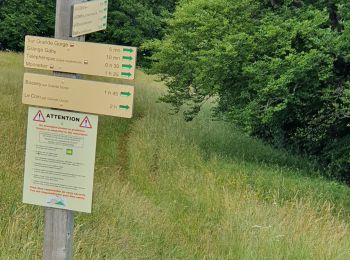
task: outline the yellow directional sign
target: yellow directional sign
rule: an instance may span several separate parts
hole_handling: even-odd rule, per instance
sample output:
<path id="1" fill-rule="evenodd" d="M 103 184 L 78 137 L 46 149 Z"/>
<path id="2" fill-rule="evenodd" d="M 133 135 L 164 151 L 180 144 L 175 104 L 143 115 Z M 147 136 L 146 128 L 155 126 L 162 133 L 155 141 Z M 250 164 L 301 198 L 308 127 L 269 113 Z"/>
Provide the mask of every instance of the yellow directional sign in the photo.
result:
<path id="1" fill-rule="evenodd" d="M 128 118 L 132 118 L 133 108 L 134 87 L 129 85 L 123 85 L 101 82 L 90 81 L 77 79 L 65 78 L 29 73 L 25 73 L 24 77 L 22 103 L 30 105 L 48 107 L 84 112 L 89 113 L 107 115 Z"/>
<path id="2" fill-rule="evenodd" d="M 85 2 L 74 5 L 73 14 L 72 37 L 75 37 L 106 29 L 107 27 L 107 20 L 108 0 L 95 0 L 93 1 Z"/>
<path id="3" fill-rule="evenodd" d="M 117 78 L 128 79 L 133 80 L 135 73 L 137 48 L 133 47 L 83 42 L 56 39 L 32 36 L 26 36 L 25 41 L 24 64 L 25 68 L 30 68 L 64 72 L 84 74 Z"/>

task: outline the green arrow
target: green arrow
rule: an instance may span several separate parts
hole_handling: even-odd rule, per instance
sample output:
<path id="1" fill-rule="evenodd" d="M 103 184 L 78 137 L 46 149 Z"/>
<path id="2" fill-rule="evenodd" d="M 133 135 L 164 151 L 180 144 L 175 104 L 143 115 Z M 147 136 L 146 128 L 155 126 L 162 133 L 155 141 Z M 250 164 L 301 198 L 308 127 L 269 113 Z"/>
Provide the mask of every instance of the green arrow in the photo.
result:
<path id="1" fill-rule="evenodd" d="M 124 97 L 128 97 L 132 95 L 130 92 L 122 92 L 121 91 L 120 96 Z"/>
<path id="2" fill-rule="evenodd" d="M 128 110 L 130 107 L 127 105 L 120 105 L 119 108 L 124 110 Z"/>
<path id="3" fill-rule="evenodd" d="M 124 53 L 125 52 L 132 53 L 133 51 L 133 49 L 129 48 L 123 48 Z"/>
<path id="4" fill-rule="evenodd" d="M 133 58 L 130 56 L 123 56 L 123 60 L 130 60 L 130 62 Z"/>
<path id="5" fill-rule="evenodd" d="M 127 73 L 123 72 L 122 71 L 121 76 L 125 76 L 130 77 L 133 75 L 131 73 Z"/>
<path id="6" fill-rule="evenodd" d="M 131 69 L 132 67 L 132 65 L 128 64 L 122 64 L 122 68 L 126 68 Z"/>

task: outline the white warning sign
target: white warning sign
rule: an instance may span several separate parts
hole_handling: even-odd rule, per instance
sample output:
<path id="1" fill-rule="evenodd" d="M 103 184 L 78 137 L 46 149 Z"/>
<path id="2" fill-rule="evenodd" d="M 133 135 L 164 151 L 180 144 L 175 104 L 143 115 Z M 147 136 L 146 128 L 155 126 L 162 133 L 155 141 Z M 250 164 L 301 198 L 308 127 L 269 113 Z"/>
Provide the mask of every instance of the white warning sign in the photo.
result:
<path id="1" fill-rule="evenodd" d="M 36 205 L 90 213 L 91 211 L 95 155 L 98 119 L 98 116 L 50 109 L 41 109 L 30 107 L 28 114 L 27 140 L 25 166 L 23 194 L 23 202 Z"/>

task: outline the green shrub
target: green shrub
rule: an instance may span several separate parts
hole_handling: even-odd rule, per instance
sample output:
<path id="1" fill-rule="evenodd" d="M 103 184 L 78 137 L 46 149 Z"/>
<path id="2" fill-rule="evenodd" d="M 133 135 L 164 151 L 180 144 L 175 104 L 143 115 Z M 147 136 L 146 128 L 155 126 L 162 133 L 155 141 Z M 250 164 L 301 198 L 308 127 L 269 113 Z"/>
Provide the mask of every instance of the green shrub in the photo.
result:
<path id="1" fill-rule="evenodd" d="M 337 140 L 333 143 L 329 143 L 324 150 L 323 155 L 325 162 L 328 166 L 329 170 L 335 174 L 339 179 L 344 181 L 349 182 L 350 162 L 350 135 L 345 137 Z"/>
<path id="2" fill-rule="evenodd" d="M 108 22 L 107 29 L 87 36 L 88 41 L 127 45 L 138 46 L 146 40 L 156 38 L 161 38 L 163 35 L 163 30 L 165 25 L 164 19 L 169 17 L 175 6 L 176 0 L 166 0 L 162 1 L 158 0 L 127 0 L 119 0 L 117 1 L 109 1 L 108 18 Z M 51 37 L 54 35 L 55 16 L 55 0 L 45 0 L 41 1 L 29 0 L 2 0 L 0 3 L 0 47 L 17 51 L 22 51 L 24 47 L 24 39 L 25 35 L 33 35 Z"/>
<path id="3" fill-rule="evenodd" d="M 143 47 L 154 51 L 152 72 L 162 75 L 168 86 L 168 93 L 161 100 L 171 103 L 177 112 L 183 105 L 187 108 L 185 112 L 186 119 L 191 120 L 198 112 L 203 104 L 212 97 L 217 97 L 218 101 L 214 114 L 225 120 L 229 120 L 239 125 L 252 135 L 258 136 L 278 146 L 292 148 L 317 157 L 330 171 L 333 175 L 350 182 L 349 161 L 336 155 L 338 145 L 348 145 L 344 149 L 349 150 L 349 143 L 344 141 L 349 137 L 350 129 L 350 16 L 350 5 L 344 1 L 302 1 L 290 0 L 286 1 L 220 0 L 194 0 L 181 2 L 169 24 L 168 33 L 163 41 L 150 41 Z"/>
<path id="4" fill-rule="evenodd" d="M 24 35 L 53 36 L 54 32 L 54 25 L 55 13 L 54 0 L 44 0 L 40 1 L 32 0 L 3 0 L 0 4 L 0 42 L 3 47 L 4 48 L 17 51 L 23 50 L 24 46 Z"/>

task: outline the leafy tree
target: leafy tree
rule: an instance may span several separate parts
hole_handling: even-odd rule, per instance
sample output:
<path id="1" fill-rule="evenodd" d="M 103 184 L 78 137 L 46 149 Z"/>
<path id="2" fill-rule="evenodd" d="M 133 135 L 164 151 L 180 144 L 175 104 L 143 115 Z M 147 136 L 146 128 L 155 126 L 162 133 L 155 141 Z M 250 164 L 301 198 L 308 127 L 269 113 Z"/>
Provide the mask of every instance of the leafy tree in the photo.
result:
<path id="1" fill-rule="evenodd" d="M 111 44 L 119 44 L 135 46 L 140 46 L 144 41 L 152 39 L 159 39 L 164 36 L 165 19 L 169 18 L 175 8 L 176 0 L 166 0 L 162 1 L 158 0 L 120 0 L 116 1 L 109 1 L 108 25 L 106 30 L 86 36 L 89 41 L 110 43 Z M 139 56 L 147 55 L 146 51 L 142 53 L 139 52 Z"/>
<path id="2" fill-rule="evenodd" d="M 54 31 L 54 0 L 44 0 L 40 1 L 30 0 L 4 0 L 0 2 L 0 42 L 3 46 L 5 48 L 18 51 L 23 49 L 24 45 L 24 36 L 28 34 L 42 36 L 52 36 Z"/>
<path id="3" fill-rule="evenodd" d="M 163 36 L 163 30 L 165 25 L 164 19 L 168 18 L 175 8 L 176 0 L 167 0 L 163 1 L 157 0 L 119 0 L 117 1 L 109 1 L 108 23 L 107 30 L 95 33 L 87 36 L 87 40 L 91 41 L 138 46 L 147 39 L 160 38 Z M 44 0 L 40 1 L 30 0 L 0 0 L 0 43 L 6 48 L 13 50 L 23 50 L 24 36 L 28 34 L 42 36 L 48 36 L 52 37 L 54 33 L 55 13 L 55 0 Z"/>
<path id="4" fill-rule="evenodd" d="M 188 0 L 181 2 L 169 24 L 168 33 L 163 41 L 156 40 L 148 42 L 144 47 L 155 52 L 151 59 L 155 62 L 151 71 L 162 76 L 168 87 L 168 93 L 161 100 L 171 103 L 177 112 L 183 105 L 187 108 L 184 117 L 190 121 L 200 110 L 201 105 L 214 96 L 218 101 L 214 111 L 215 115 L 238 124 L 249 133 L 262 138 L 280 147 L 288 147 L 314 155 L 338 178 L 350 181 L 350 43 L 350 5 L 345 1 L 335 1 L 267 0 L 263 1 L 245 0 Z"/>

